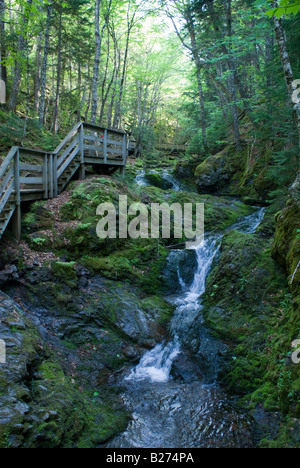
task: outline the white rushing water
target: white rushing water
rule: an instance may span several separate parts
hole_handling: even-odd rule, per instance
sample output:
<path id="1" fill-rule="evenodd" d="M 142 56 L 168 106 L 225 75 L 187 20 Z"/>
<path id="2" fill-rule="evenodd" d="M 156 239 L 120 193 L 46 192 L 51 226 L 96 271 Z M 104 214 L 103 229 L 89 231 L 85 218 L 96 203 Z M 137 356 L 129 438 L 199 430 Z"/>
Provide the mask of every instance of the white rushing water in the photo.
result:
<path id="1" fill-rule="evenodd" d="M 180 337 L 185 331 L 191 327 L 199 315 L 201 308 L 201 298 L 205 292 L 207 278 L 214 260 L 220 248 L 222 235 L 214 236 L 210 235 L 196 247 L 192 247 L 196 254 L 197 262 L 197 266 L 192 284 L 187 288 L 178 270 L 179 282 L 183 289 L 183 293 L 177 297 L 175 302 L 176 308 L 170 327 L 172 338 L 169 342 L 164 342 L 145 354 L 138 365 L 126 379 L 127 381 L 142 380 L 149 380 L 153 382 L 168 382 L 173 363 L 180 352 Z M 263 207 L 234 225 L 230 229 L 238 230 L 247 233 L 255 233 L 264 218 L 265 210 Z M 182 255 L 182 250 L 177 252 L 178 255 Z"/>
<path id="2" fill-rule="evenodd" d="M 125 383 L 125 390 L 122 396 L 125 405 L 133 416 L 125 431 L 108 442 L 105 448 L 254 448 L 250 422 L 245 414 L 237 410 L 227 393 L 222 390 L 214 380 L 214 375 L 211 383 L 205 384 L 194 366 L 191 371 L 192 379 L 187 376 L 178 379 L 170 376 L 180 361 L 188 365 L 183 372 L 189 372 L 189 364 L 193 365 L 191 358 L 185 351 L 186 338 L 190 344 L 191 330 L 199 330 L 199 320 L 201 324 L 202 298 L 205 291 L 207 278 L 221 245 L 222 235 L 209 235 L 202 244 L 195 248 L 196 262 L 190 262 L 194 272 L 188 286 L 180 274 L 180 268 L 178 268 L 178 287 L 180 291 L 172 302 L 177 306 L 171 324 L 171 336 L 169 340 L 158 345 L 153 349 L 145 353 L 140 362 L 127 377 L 122 376 L 122 387 Z M 254 214 L 242 220 L 232 227 L 242 232 L 255 233 L 264 215 L 264 210 L 257 210 Z M 202 333 L 200 339 L 202 346 L 215 347 L 214 341 Z M 177 256 L 185 262 L 184 250 L 176 250 L 170 256 L 170 260 L 175 261 Z"/>
<path id="3" fill-rule="evenodd" d="M 154 170 L 152 170 L 148 172 L 150 173 L 157 174 L 161 174 L 164 180 L 168 182 L 172 185 L 170 189 L 170 190 L 177 191 L 181 190 L 181 184 L 175 179 L 173 175 L 170 174 L 168 170 L 164 170 L 161 172 Z M 147 186 L 150 184 L 149 183 L 146 178 L 146 171 L 144 170 L 140 170 L 137 175 L 135 179 L 136 184 L 141 187 L 142 186 Z"/>
<path id="4" fill-rule="evenodd" d="M 197 247 L 192 247 L 196 251 L 197 261 L 197 268 L 191 286 L 178 297 L 175 303 L 177 307 L 172 320 L 170 329 L 173 338 L 170 342 L 160 344 L 144 355 L 139 364 L 125 380 L 141 380 L 148 379 L 154 382 L 167 382 L 169 378 L 173 362 L 180 352 L 180 335 L 185 332 L 183 330 L 189 328 L 198 315 L 201 304 L 200 300 L 205 291 L 206 279 L 208 275 L 215 257 L 219 249 L 221 236 L 211 236 Z M 181 280 L 182 287 L 184 285 L 183 279 Z M 183 251 L 178 251 L 179 256 Z"/>

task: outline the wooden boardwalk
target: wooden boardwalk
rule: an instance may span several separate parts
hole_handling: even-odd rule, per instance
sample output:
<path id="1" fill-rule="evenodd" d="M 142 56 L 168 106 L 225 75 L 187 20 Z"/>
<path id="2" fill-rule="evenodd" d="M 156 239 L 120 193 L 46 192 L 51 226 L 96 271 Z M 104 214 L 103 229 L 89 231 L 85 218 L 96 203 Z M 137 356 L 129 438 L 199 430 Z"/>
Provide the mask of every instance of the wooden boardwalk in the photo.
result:
<path id="1" fill-rule="evenodd" d="M 53 153 L 18 147 L 12 148 L 0 167 L 0 239 L 11 221 L 13 234 L 18 241 L 21 236 L 21 202 L 55 198 L 62 192 L 75 173 L 79 172 L 80 179 L 85 179 L 85 165 L 97 166 L 105 172 L 112 172 L 120 168 L 124 172 L 128 153 L 126 133 L 79 122 L 70 132 Z"/>
<path id="2" fill-rule="evenodd" d="M 184 152 L 187 150 L 187 146 L 186 145 L 182 145 L 170 144 L 169 143 L 165 144 L 161 143 L 157 143 L 156 146 L 156 148 L 157 150 L 171 153 L 179 153 Z"/>

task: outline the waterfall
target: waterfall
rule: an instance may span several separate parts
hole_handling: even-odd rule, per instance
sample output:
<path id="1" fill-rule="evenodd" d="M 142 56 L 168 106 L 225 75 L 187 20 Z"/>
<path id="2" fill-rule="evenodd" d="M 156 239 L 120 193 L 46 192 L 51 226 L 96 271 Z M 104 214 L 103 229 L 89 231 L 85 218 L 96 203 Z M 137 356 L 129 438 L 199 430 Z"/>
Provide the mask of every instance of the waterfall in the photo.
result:
<path id="1" fill-rule="evenodd" d="M 197 260 L 197 267 L 193 282 L 189 289 L 181 296 L 177 297 L 176 304 L 177 307 L 172 320 L 170 328 L 172 337 L 172 340 L 167 343 L 158 344 L 155 348 L 145 354 L 138 365 L 125 380 L 140 380 L 149 379 L 153 382 L 166 382 L 169 378 L 173 362 L 180 352 L 180 336 L 186 328 L 190 326 L 197 316 L 201 307 L 200 300 L 205 291 L 206 280 L 212 265 L 214 259 L 219 249 L 221 237 L 212 236 L 208 238 L 197 247 L 192 248 L 196 250 Z"/>
<path id="2" fill-rule="evenodd" d="M 149 380 L 153 382 L 167 382 L 169 378 L 173 363 L 180 352 L 180 336 L 192 327 L 201 310 L 201 298 L 205 292 L 206 286 L 206 281 L 211 269 L 214 259 L 219 251 L 223 235 L 208 235 L 205 240 L 198 245 L 191 248 L 196 251 L 197 265 L 192 284 L 188 289 L 178 296 L 175 302 L 176 308 L 170 327 L 172 339 L 168 342 L 164 342 L 158 345 L 153 349 L 145 354 L 138 365 L 126 379 L 127 381 L 138 380 Z M 230 228 L 251 234 L 254 234 L 262 221 L 266 210 L 263 208 L 256 211 L 252 214 L 244 218 Z M 184 282 L 178 271 L 179 281 L 182 287 Z M 178 251 L 178 255 L 182 255 L 182 251 Z"/>

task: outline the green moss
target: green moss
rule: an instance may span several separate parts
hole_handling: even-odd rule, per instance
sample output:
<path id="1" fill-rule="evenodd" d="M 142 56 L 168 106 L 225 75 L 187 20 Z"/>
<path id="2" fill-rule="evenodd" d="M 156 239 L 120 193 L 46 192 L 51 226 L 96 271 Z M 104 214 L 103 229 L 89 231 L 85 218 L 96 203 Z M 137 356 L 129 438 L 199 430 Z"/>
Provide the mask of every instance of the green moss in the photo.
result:
<path id="1" fill-rule="evenodd" d="M 72 281 L 77 280 L 77 277 L 75 267 L 76 263 L 74 262 L 62 262 L 58 261 L 56 262 L 52 262 L 51 267 L 55 277 L 59 279 L 61 279 L 65 281 Z"/>
<path id="2" fill-rule="evenodd" d="M 281 314 L 279 310 L 282 301 L 286 293 L 284 276 L 270 255 L 270 242 L 255 236 L 232 231 L 225 236 L 221 248 L 221 255 L 218 265 L 212 272 L 208 280 L 204 314 L 206 325 L 210 327 L 214 335 L 231 343 L 228 353 L 227 365 L 222 375 L 223 382 L 232 390 L 247 394 L 257 389 L 262 383 L 268 363 L 266 352 L 269 337 L 272 333 L 272 327 Z"/>
<path id="3" fill-rule="evenodd" d="M 286 270 L 289 276 L 291 288 L 297 296 L 298 290 L 300 295 L 300 217 L 300 209 L 295 205 L 291 205 L 286 208 L 280 213 L 277 214 L 277 224 L 272 253 L 274 257 Z"/>
<path id="4" fill-rule="evenodd" d="M 171 183 L 164 179 L 162 175 L 158 173 L 153 173 L 149 172 L 151 173 L 146 173 L 146 175 L 145 177 L 148 183 L 163 190 L 167 190 L 172 188 L 172 183 Z"/>
<path id="5" fill-rule="evenodd" d="M 159 296 L 153 296 L 145 298 L 141 302 L 142 306 L 146 311 L 146 312 L 150 313 L 154 311 L 158 313 L 158 317 L 157 321 L 160 326 L 167 327 L 169 324 L 174 312 L 174 307 Z"/>
<path id="6" fill-rule="evenodd" d="M 136 276 L 133 273 L 131 262 L 125 257 L 106 257 L 102 258 L 94 257 L 87 257 L 82 258 L 82 263 L 88 268 L 96 272 L 100 272 L 107 278 L 116 280 L 121 279 L 125 279 L 129 280 Z"/>

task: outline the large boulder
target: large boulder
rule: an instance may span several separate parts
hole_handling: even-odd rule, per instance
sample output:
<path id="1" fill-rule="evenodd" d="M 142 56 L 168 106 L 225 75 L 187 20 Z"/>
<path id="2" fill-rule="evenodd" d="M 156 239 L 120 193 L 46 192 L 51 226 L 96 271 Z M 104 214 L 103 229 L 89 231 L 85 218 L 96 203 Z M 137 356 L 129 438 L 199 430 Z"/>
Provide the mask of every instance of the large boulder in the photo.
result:
<path id="1" fill-rule="evenodd" d="M 154 172 L 147 172 L 145 176 L 146 181 L 150 184 L 163 190 L 168 190 L 172 188 L 173 186 L 172 182 L 171 182 L 165 178 L 164 178 L 162 174 Z"/>
<path id="2" fill-rule="evenodd" d="M 216 193 L 223 189 L 225 185 L 229 183 L 233 174 L 232 169 L 228 163 L 227 159 L 223 152 L 209 157 L 195 169 L 195 175 L 197 188 L 199 193 Z"/>
<path id="3" fill-rule="evenodd" d="M 198 160 L 192 159 L 193 160 L 189 160 L 179 161 L 176 165 L 174 172 L 174 174 L 178 179 L 183 180 L 193 180 L 194 178 L 194 174 L 195 170 L 200 163 L 200 162 L 199 158 Z"/>

